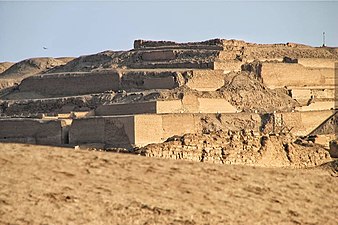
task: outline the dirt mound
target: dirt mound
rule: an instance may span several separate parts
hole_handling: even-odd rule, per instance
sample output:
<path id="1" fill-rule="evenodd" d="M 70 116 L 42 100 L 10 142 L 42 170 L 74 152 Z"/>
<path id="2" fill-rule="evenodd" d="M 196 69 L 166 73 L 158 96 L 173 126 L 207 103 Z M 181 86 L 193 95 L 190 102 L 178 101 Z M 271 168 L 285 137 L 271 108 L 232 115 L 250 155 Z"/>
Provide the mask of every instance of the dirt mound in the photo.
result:
<path id="1" fill-rule="evenodd" d="M 299 105 L 296 101 L 291 98 L 284 90 L 272 90 L 267 87 L 260 81 L 256 79 L 254 73 L 240 72 L 235 73 L 230 73 L 225 76 L 225 84 L 219 91 L 225 99 L 242 111 L 261 112 L 286 111 L 290 111 Z"/>
<path id="2" fill-rule="evenodd" d="M 167 160 L 142 157 L 134 155 L 65 149 L 52 147 L 11 144 L 0 144 L 0 224 L 164 224 L 291 224 L 336 225 L 337 216 L 338 179 L 320 169 L 312 169 L 264 168 L 189 162 L 181 160 Z"/>
<path id="3" fill-rule="evenodd" d="M 1 73 L 2 73 L 14 64 L 15 63 L 9 62 L 3 62 L 1 63 L 0 64 L 0 76 L 1 78 Z"/>
<path id="4" fill-rule="evenodd" d="M 313 144 L 301 143 L 295 142 L 294 138 L 290 136 L 274 136 L 256 135 L 251 131 L 246 131 L 217 131 L 204 134 L 187 134 L 183 136 L 176 136 L 168 139 L 166 142 L 158 144 L 151 144 L 137 150 L 139 154 L 151 157 L 182 159 L 194 161 L 228 164 L 240 164 L 262 166 L 305 168 L 319 165 L 331 160 L 329 153 L 323 148 Z"/>
<path id="5" fill-rule="evenodd" d="M 14 64 L 4 72 L 1 74 L 1 78 L 11 79 L 15 79 L 25 77 L 43 72 L 55 67 L 65 64 L 66 63 L 62 60 L 58 60 L 53 58 L 30 58 L 32 59 L 27 59 Z"/>
<path id="6" fill-rule="evenodd" d="M 198 68 L 199 63 L 206 64 L 220 60 L 239 60 L 244 63 L 253 60 L 282 58 L 286 56 L 294 58 L 331 58 L 338 59 L 338 53 L 332 48 L 316 48 L 299 44 L 288 43 L 286 44 L 260 44 L 248 43 L 243 41 L 218 39 L 213 39 L 200 42 L 180 43 L 164 41 L 154 41 L 136 40 L 134 44 L 135 48 L 129 51 L 113 51 L 109 50 L 94 54 L 82 56 L 68 62 L 66 65 L 52 69 L 48 72 L 52 73 L 73 72 L 89 72 L 95 70 L 114 68 L 146 68 L 150 69 L 159 68 L 188 68 L 191 63 L 195 65 L 193 68 Z M 168 53 L 170 57 L 166 56 Z"/>
<path id="7" fill-rule="evenodd" d="M 0 75 L 0 89 L 6 88 L 14 85 L 21 82 L 24 78 L 37 74 L 45 72 L 52 68 L 60 66 L 65 64 L 71 58 L 63 58 L 59 60 L 58 59 L 50 58 L 30 58 L 32 59 L 27 59 L 14 64 L 2 73 Z"/>
<path id="8" fill-rule="evenodd" d="M 89 72 L 94 70 L 114 68 L 117 68 L 119 64 L 127 58 L 129 57 L 129 55 L 127 51 L 112 51 L 108 50 L 108 51 L 101 52 L 96 54 L 81 56 L 69 62 L 63 66 L 49 70 L 49 73 L 75 72 Z"/>

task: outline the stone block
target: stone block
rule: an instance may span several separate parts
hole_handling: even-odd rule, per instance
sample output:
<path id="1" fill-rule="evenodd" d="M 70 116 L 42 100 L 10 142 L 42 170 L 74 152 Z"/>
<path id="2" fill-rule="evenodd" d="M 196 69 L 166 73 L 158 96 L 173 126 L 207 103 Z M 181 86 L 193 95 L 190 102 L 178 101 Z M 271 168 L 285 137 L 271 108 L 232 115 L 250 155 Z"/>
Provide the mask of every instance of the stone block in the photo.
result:
<path id="1" fill-rule="evenodd" d="M 64 74 L 47 74 L 38 76 L 34 76 L 24 79 L 19 86 L 20 92 L 32 92 L 36 93 L 41 94 L 46 97 L 65 96 L 81 95 L 85 94 L 94 93 L 98 93 L 107 91 L 112 90 L 117 91 L 119 87 L 120 77 L 119 73 L 115 71 L 111 71 L 109 72 L 78 73 Z"/>
<path id="2" fill-rule="evenodd" d="M 176 57 L 175 51 L 173 50 L 158 50 L 156 51 L 146 51 L 141 53 L 142 59 L 142 60 L 147 61 L 165 61 L 174 60 Z"/>
<path id="3" fill-rule="evenodd" d="M 224 85 L 224 71 L 222 70 L 194 70 L 189 72 L 189 76 L 186 85 L 192 89 L 194 89 L 200 91 L 214 91 L 220 88 Z"/>
<path id="4" fill-rule="evenodd" d="M 36 119 L 30 119 L 0 119 L 0 142 L 11 142 L 30 143 L 46 145 L 61 145 L 62 135 L 61 121 L 57 120 L 51 121 L 47 121 Z"/>

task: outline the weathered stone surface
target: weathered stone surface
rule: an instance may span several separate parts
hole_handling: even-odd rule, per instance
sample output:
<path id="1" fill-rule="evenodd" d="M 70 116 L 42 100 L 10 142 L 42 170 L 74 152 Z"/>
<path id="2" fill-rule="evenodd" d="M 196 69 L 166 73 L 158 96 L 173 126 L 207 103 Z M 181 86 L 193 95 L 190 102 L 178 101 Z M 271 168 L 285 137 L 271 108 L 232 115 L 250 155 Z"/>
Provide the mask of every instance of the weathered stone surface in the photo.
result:
<path id="1" fill-rule="evenodd" d="M 0 142 L 8 142 L 29 143 L 47 145 L 56 145 L 58 146 L 63 144 L 61 140 L 62 132 L 61 125 L 61 121 L 56 120 L 52 121 L 45 121 L 34 119 L 0 119 Z"/>
<path id="2" fill-rule="evenodd" d="M 293 43 L 279 44 L 257 44 L 234 40 L 214 39 L 201 42 L 179 43 L 168 41 L 154 41 L 136 40 L 131 51 L 108 51 L 71 59 L 65 58 L 56 60 L 49 58 L 27 60 L 13 65 L 0 75 L 0 100 L 0 114 L 8 121 L 10 117 L 25 118 L 30 117 L 54 120 L 63 119 L 61 129 L 61 144 L 82 145 L 98 144 L 107 147 L 122 147 L 131 148 L 164 141 L 168 138 L 189 133 L 197 136 L 203 134 L 212 136 L 213 132 L 251 130 L 256 134 L 260 132 L 272 135 L 295 135 L 308 136 L 313 133 L 326 136 L 319 141 L 325 145 L 331 140 L 333 129 L 328 124 L 332 115 L 332 110 L 336 108 L 335 93 L 337 72 L 335 63 L 338 58 L 338 49 L 325 47 L 319 48 Z M 213 148 L 207 145 L 201 152 L 205 160 L 215 161 L 218 153 L 211 153 Z M 49 138 L 31 138 L 30 134 L 24 134 L 21 141 L 47 143 Z M 279 145 L 270 138 L 263 141 L 264 145 L 279 152 Z M 17 125 L 25 127 L 30 119 L 22 119 Z M 184 145 L 184 150 L 195 149 L 194 145 Z M 206 142 L 219 142 L 217 138 Z M 286 162 L 284 155 L 279 162 Z M 183 153 L 179 153 L 178 157 L 184 158 Z M 55 144 L 55 140 L 51 138 L 50 143 Z M 233 149 L 242 148 L 241 144 Z M 268 153 L 270 158 L 275 155 Z M 235 139 L 236 135 L 229 135 Z"/>
<path id="3" fill-rule="evenodd" d="M 318 165 L 327 162 L 331 159 L 329 153 L 319 146 L 312 145 L 306 146 L 307 145 L 296 144 L 294 138 L 290 136 L 267 136 L 255 135 L 253 131 L 231 131 L 225 132 L 221 131 L 204 134 L 188 134 L 171 138 L 161 144 L 152 144 L 139 149 L 138 153 L 149 157 L 153 157 L 177 159 L 224 164 L 241 164 L 265 166 L 278 166 L 309 167 Z"/>

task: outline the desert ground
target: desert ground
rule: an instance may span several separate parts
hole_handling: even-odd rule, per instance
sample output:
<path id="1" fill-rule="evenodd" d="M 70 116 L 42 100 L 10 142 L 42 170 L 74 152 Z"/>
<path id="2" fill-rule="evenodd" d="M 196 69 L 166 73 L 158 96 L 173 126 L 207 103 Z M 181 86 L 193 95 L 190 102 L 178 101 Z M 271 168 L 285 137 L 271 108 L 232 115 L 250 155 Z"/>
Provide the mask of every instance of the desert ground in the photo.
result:
<path id="1" fill-rule="evenodd" d="M 338 221 L 338 189 L 337 160 L 319 167 L 304 169 L 276 168 L 224 165 L 153 158 L 128 154 L 81 150 L 66 148 L 39 146 L 24 144 L 0 144 L 0 224 L 163 224 L 319 224 L 336 225 Z"/>

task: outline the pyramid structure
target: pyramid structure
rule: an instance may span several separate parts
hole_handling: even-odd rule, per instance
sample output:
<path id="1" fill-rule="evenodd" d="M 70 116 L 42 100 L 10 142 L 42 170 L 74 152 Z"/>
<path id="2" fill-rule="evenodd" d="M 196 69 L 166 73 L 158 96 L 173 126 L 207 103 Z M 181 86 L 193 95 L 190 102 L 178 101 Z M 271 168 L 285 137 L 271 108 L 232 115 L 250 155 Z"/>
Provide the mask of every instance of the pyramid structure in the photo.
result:
<path id="1" fill-rule="evenodd" d="M 135 40 L 134 49 L 127 51 L 107 51 L 74 59 L 63 65 L 59 65 L 37 74 L 27 76 L 19 83 L 0 90 L 0 141 L 23 142 L 52 145 L 68 145 L 72 146 L 92 143 L 101 144 L 105 147 L 118 147 L 129 148 L 162 142 L 175 135 L 206 132 L 211 129 L 229 129 L 234 130 L 249 129 L 255 132 L 277 132 L 282 126 L 286 126 L 296 135 L 306 135 L 334 113 L 336 107 L 337 69 L 338 49 L 325 47 L 317 48 L 293 43 L 279 44 L 256 44 L 235 40 L 215 39 L 201 42 L 178 43 L 169 41 L 155 41 Z"/>

